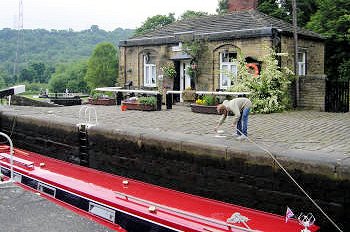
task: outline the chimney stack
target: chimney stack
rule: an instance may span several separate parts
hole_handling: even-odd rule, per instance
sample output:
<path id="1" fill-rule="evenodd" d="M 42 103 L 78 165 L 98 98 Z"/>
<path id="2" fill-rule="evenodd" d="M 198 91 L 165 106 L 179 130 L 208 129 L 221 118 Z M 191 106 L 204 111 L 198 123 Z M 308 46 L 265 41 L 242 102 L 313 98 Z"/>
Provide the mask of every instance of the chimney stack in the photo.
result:
<path id="1" fill-rule="evenodd" d="M 229 0 L 228 3 L 228 12 L 238 11 L 251 10 L 256 10 L 258 6 L 258 0 Z"/>

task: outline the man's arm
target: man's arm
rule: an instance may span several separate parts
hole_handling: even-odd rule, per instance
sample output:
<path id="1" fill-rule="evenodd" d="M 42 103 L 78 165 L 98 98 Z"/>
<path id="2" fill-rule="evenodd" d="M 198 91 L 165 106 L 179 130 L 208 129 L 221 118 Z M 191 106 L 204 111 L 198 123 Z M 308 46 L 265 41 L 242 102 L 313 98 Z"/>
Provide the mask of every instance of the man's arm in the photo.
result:
<path id="1" fill-rule="evenodd" d="M 220 125 L 222 125 L 225 120 L 227 116 L 227 113 L 223 113 L 225 114 L 221 114 L 223 115 L 221 116 L 219 121 L 217 125 L 214 129 L 216 132 L 217 130 L 218 129 Z"/>

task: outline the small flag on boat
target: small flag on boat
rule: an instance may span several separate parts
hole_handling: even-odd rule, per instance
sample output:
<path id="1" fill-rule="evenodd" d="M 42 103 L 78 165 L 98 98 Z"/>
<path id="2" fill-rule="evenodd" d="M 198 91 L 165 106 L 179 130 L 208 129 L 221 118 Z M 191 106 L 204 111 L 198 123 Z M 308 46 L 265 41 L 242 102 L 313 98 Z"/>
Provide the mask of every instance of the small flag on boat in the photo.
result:
<path id="1" fill-rule="evenodd" d="M 288 207 L 287 207 L 285 219 L 285 223 L 287 223 L 289 219 L 293 217 L 294 215 L 294 214 L 290 208 Z"/>

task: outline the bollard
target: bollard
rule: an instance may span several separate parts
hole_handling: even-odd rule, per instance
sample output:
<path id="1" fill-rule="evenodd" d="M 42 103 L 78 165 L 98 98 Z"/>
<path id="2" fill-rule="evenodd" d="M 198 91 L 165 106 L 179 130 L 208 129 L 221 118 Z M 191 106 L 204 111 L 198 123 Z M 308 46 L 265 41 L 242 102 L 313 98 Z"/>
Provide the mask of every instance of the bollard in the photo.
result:
<path id="1" fill-rule="evenodd" d="M 156 96 L 157 102 L 156 108 L 157 106 L 156 110 L 158 111 L 161 111 L 162 103 L 162 95 L 161 94 L 157 94 Z"/>
<path id="2" fill-rule="evenodd" d="M 166 97 L 166 109 L 172 109 L 173 99 L 173 94 L 169 93 L 169 95 L 167 92 Z"/>
<path id="3" fill-rule="evenodd" d="M 123 93 L 121 92 L 117 92 L 116 103 L 117 105 L 121 105 L 121 102 L 123 98 Z"/>

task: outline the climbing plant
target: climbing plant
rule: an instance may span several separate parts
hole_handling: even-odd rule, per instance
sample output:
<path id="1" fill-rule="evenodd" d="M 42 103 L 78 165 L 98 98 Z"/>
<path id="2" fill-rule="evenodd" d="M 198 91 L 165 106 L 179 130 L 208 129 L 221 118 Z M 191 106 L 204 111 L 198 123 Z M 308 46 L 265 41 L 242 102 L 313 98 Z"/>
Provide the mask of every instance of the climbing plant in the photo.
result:
<path id="1" fill-rule="evenodd" d="M 190 76 L 194 79 L 200 75 L 200 68 L 198 64 L 207 53 L 209 49 L 208 50 L 208 45 L 206 40 L 202 39 L 196 39 L 189 41 L 185 41 L 182 46 L 183 49 L 185 53 L 186 53 L 192 57 L 191 64 L 188 68 L 187 71 Z"/>
<path id="2" fill-rule="evenodd" d="M 239 54 L 236 61 L 238 66 L 238 70 L 237 77 L 234 77 L 232 73 L 230 76 L 234 83 L 230 89 L 230 91 L 246 91 L 251 93 L 249 96 L 253 104 L 253 111 L 259 113 L 265 113 L 280 112 L 287 109 L 291 106 L 290 95 L 289 96 L 290 85 L 293 78 L 293 72 L 287 68 L 283 68 L 279 67 L 278 62 L 276 58 L 277 54 L 270 48 L 268 52 L 262 59 L 262 68 L 258 76 L 248 72 L 245 61 L 242 54 Z"/>

